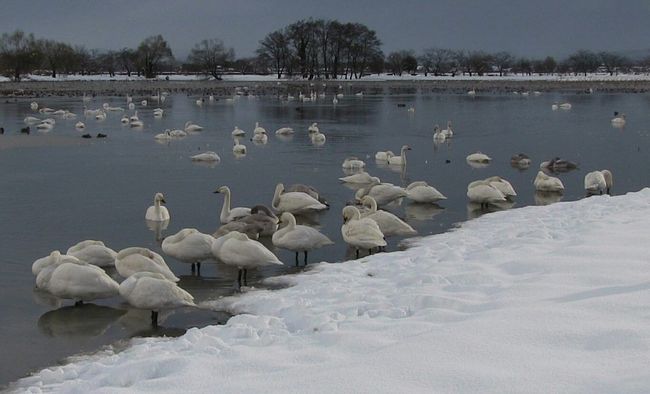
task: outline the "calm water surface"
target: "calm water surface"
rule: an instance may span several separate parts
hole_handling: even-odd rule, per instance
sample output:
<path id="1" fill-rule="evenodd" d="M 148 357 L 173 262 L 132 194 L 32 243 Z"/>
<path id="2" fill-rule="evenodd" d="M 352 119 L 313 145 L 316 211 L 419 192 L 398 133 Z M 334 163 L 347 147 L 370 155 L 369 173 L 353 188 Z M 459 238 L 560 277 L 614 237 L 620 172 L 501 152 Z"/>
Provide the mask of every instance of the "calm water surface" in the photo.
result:
<path id="1" fill-rule="evenodd" d="M 573 95 L 547 94 L 537 97 L 504 95 L 470 97 L 463 95 L 432 95 L 417 92 L 407 95 L 367 95 L 360 99 L 349 94 L 334 107 L 330 98 L 314 103 L 284 103 L 272 97 L 231 101 L 220 100 L 197 107 L 194 96 L 172 95 L 163 104 L 138 109 L 146 127 L 138 131 L 120 124 L 121 112 L 110 113 L 104 122 L 80 118 L 89 126 L 82 133 L 73 129 L 77 120 L 59 120 L 51 133 L 16 136 L 24 117 L 32 114 L 27 100 L 0 104 L 0 125 L 7 131 L 0 139 L 0 221 L 1 353 L 0 385 L 62 360 L 66 356 L 87 352 L 137 336 L 182 334 L 187 328 L 223 322 L 229 317 L 220 311 L 180 310 L 163 316 L 162 329 L 151 331 L 147 313 L 133 310 L 116 298 L 78 309 L 35 291 L 31 267 L 33 260 L 86 239 L 99 239 L 117 251 L 128 246 L 145 246 L 162 254 L 156 235 L 145 225 L 144 214 L 156 191 L 164 192 L 172 219 L 161 237 L 189 226 L 211 234 L 218 226 L 223 196 L 212 192 L 221 185 L 228 185 L 233 191 L 233 206 L 270 205 L 276 183 L 304 183 L 316 186 L 332 205 L 330 211 L 300 219 L 327 234 L 336 244 L 310 253 L 310 261 L 343 261 L 351 256 L 340 234 L 341 209 L 355 192 L 338 182 L 344 157 L 355 155 L 367 161 L 367 171 L 385 181 L 404 186 L 412 181 L 425 180 L 449 197 L 438 206 L 416 205 L 406 201 L 389 209 L 407 220 L 422 236 L 443 232 L 457 223 L 482 214 L 467 206 L 466 185 L 471 181 L 498 174 L 510 181 L 518 192 L 514 207 L 543 203 L 535 195 L 532 183 L 539 162 L 557 156 L 579 162 L 579 170 L 559 175 L 566 187 L 563 202 L 583 198 L 583 174 L 594 169 L 611 169 L 615 178 L 614 195 L 637 190 L 649 184 L 650 96 L 617 94 Z M 234 293 L 237 270 L 206 263 L 201 277 L 191 276 L 189 266 L 165 257 L 174 272 L 181 277 L 180 285 L 192 293 L 199 302 Z M 257 120 L 269 133 L 269 144 L 258 146 L 246 140 L 249 151 L 245 158 L 234 158 L 230 133 L 236 124 L 250 135 Z M 412 146 L 405 172 L 377 165 L 373 160 L 376 150 L 399 150 L 404 143 Z M 204 131 L 169 143 L 157 143 L 152 137 L 166 128 L 181 128 L 188 119 L 206 127 Z M 250 273 L 252 286 L 265 277 L 302 271 L 294 266 L 292 252 L 274 250 L 287 265 Z M 437 146 L 432 141 L 432 124 L 444 126 L 449 118 L 454 122 L 454 139 Z M 81 98 L 39 100 L 40 105 L 83 113 Z M 191 162 L 189 157 L 204 150 L 215 150 L 223 159 L 214 167 Z M 494 158 L 488 168 L 474 169 L 465 162 L 465 156 L 479 150 Z M 510 167 L 510 155 L 524 151 L 534 160 L 530 169 L 522 171 Z M 328 142 L 320 148 L 312 145 L 306 131 L 311 123 L 317 121 Z M 614 110 L 626 113 L 629 118 L 625 129 L 613 129 L 609 123 Z M 112 106 L 126 106 L 123 97 L 104 97 L 87 104 L 93 109 L 108 101 Z M 278 139 L 273 131 L 286 125 L 298 131 L 292 139 Z M 552 102 L 565 99 L 574 105 L 571 111 L 551 111 Z M 108 133 L 106 140 L 83 140 L 80 134 Z M 156 120 L 151 113 L 156 106 L 165 108 L 165 117 Z M 400 239 L 390 238 L 388 250 L 397 250 Z"/>

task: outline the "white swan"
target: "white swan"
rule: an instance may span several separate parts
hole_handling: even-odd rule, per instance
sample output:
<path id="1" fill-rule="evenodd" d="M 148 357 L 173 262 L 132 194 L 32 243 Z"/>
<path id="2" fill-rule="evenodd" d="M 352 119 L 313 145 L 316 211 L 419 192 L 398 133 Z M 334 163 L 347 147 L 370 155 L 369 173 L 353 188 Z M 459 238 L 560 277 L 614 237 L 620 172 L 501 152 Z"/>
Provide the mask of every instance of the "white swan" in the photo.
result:
<path id="1" fill-rule="evenodd" d="M 233 147 L 233 153 L 241 155 L 245 155 L 247 151 L 247 149 L 245 145 L 241 144 L 238 138 L 235 138 L 234 144 Z"/>
<path id="2" fill-rule="evenodd" d="M 41 122 L 41 119 L 32 116 L 28 116 L 23 119 L 24 123 L 29 125 L 34 124 Z"/>
<path id="3" fill-rule="evenodd" d="M 534 181 L 534 185 L 537 191 L 556 192 L 561 192 L 564 190 L 564 186 L 560 179 L 555 177 L 548 176 L 542 171 L 538 171 L 537 175 Z"/>
<path id="4" fill-rule="evenodd" d="M 167 265 L 162 256 L 146 248 L 138 247 L 130 247 L 122 250 L 116 255 L 115 266 L 117 271 L 122 277 L 127 278 L 137 272 L 150 272 L 162 274 L 168 281 L 177 282 L 181 279 L 176 277 Z"/>
<path id="5" fill-rule="evenodd" d="M 83 129 L 87 126 L 82 122 L 80 121 L 75 124 L 75 128 L 79 129 Z"/>
<path id="6" fill-rule="evenodd" d="M 348 176 L 339 178 L 339 180 L 345 183 L 360 184 L 367 184 L 372 183 L 376 179 L 379 184 L 379 178 L 373 177 L 368 173 L 362 170 L 362 172 Z"/>
<path id="7" fill-rule="evenodd" d="M 195 306 L 193 300 L 193 296 L 181 288 L 175 283 L 168 281 L 162 274 L 147 272 L 139 272 L 132 275 L 119 285 L 119 294 L 132 306 L 139 309 L 151 310 L 151 320 L 153 328 L 158 326 L 158 312 L 162 310 L 173 309 L 186 306 Z"/>
<path id="8" fill-rule="evenodd" d="M 150 206 L 147 210 L 145 216 L 145 220 L 156 221 L 165 221 L 170 220 L 170 216 L 169 212 L 167 208 L 161 205 L 162 204 L 166 203 L 164 196 L 162 193 L 159 192 L 154 195 L 154 205 Z"/>
<path id="9" fill-rule="evenodd" d="M 447 197 L 445 196 L 432 186 L 428 185 L 425 181 L 416 181 L 418 182 L 413 182 L 406 187 L 406 193 L 408 198 L 416 202 L 423 203 L 434 203 L 438 201 L 447 199 Z"/>
<path id="10" fill-rule="evenodd" d="M 142 100 L 141 103 L 142 106 L 146 106 L 148 105 L 148 101 L 146 100 Z"/>
<path id="11" fill-rule="evenodd" d="M 266 130 L 263 127 L 259 126 L 259 122 L 256 122 L 255 125 L 255 127 L 253 131 L 254 134 L 266 134 Z"/>
<path id="12" fill-rule="evenodd" d="M 609 194 L 612 186 L 612 173 L 608 170 L 603 170 L 601 171 L 594 171 L 589 173 L 585 175 L 584 182 L 584 186 L 585 190 L 588 195 L 593 194 L 601 194 L 605 193 Z"/>
<path id="13" fill-rule="evenodd" d="M 130 127 L 135 128 L 142 128 L 144 125 L 143 121 L 139 120 L 135 121 L 131 121 L 130 123 Z"/>
<path id="14" fill-rule="evenodd" d="M 360 202 L 371 209 L 369 211 L 361 215 L 362 218 L 368 218 L 374 220 L 378 225 L 384 236 L 391 236 L 395 235 L 400 236 L 414 235 L 418 232 L 392 213 L 382 210 L 378 210 L 376 201 L 370 196 L 364 196 Z"/>
<path id="15" fill-rule="evenodd" d="M 191 271 L 195 272 L 195 264 L 200 276 L 201 261 L 213 258 L 211 248 L 214 238 L 210 235 L 204 234 L 193 228 L 185 228 L 173 235 L 167 236 L 163 241 L 161 246 L 164 253 L 180 261 L 191 265 Z"/>
<path id="16" fill-rule="evenodd" d="M 174 129 L 169 131 L 170 136 L 176 138 L 180 138 L 188 136 L 186 135 L 188 134 L 184 131 L 179 129 Z"/>
<path id="17" fill-rule="evenodd" d="M 441 133 L 446 137 L 444 138 L 449 138 L 453 137 L 453 133 L 452 124 L 451 120 L 448 120 L 446 129 L 441 130 Z"/>
<path id="18" fill-rule="evenodd" d="M 314 133 L 319 132 L 318 124 L 315 122 L 308 127 L 308 132 L 310 133 Z"/>
<path id="19" fill-rule="evenodd" d="M 356 249 L 356 257 L 359 258 L 359 249 L 368 249 L 370 254 L 373 248 L 386 246 L 387 244 L 381 231 L 378 225 L 374 220 L 367 218 L 361 218 L 361 214 L 357 208 L 353 206 L 345 206 L 342 211 L 344 223 L 341 228 L 342 236 L 345 242 Z"/>
<path id="20" fill-rule="evenodd" d="M 489 182 L 493 186 L 503 193 L 507 197 L 511 197 L 518 196 L 511 184 L 506 180 L 498 176 L 493 176 L 485 179 L 485 181 Z"/>
<path id="21" fill-rule="evenodd" d="M 164 112 L 164 110 L 160 108 L 157 108 L 153 110 L 153 116 L 158 118 L 163 116 Z"/>
<path id="22" fill-rule="evenodd" d="M 621 115 L 616 115 L 615 117 L 611 119 L 611 123 L 613 127 L 619 127 L 619 128 L 624 126 L 626 122 L 626 115 L 624 114 L 619 114 Z"/>
<path id="23" fill-rule="evenodd" d="M 212 151 L 208 151 L 195 155 L 191 156 L 191 160 L 194 161 L 215 162 L 219 162 L 220 158 L 218 154 Z"/>
<path id="24" fill-rule="evenodd" d="M 518 154 L 511 157 L 511 166 L 513 166 L 521 169 L 525 169 L 529 167 L 531 163 L 531 159 L 525 154 L 521 153 Z"/>
<path id="25" fill-rule="evenodd" d="M 48 124 L 52 125 L 53 127 L 56 123 L 56 120 L 52 118 L 46 118 L 41 121 L 41 123 Z"/>
<path id="26" fill-rule="evenodd" d="M 78 116 L 77 115 L 71 112 L 66 110 L 64 114 L 62 116 L 63 119 L 74 119 Z"/>
<path id="27" fill-rule="evenodd" d="M 478 203 L 483 207 L 487 207 L 488 205 L 506 201 L 505 195 L 498 189 L 489 182 L 484 180 L 478 180 L 470 183 L 467 188 L 467 197 L 471 202 Z"/>
<path id="28" fill-rule="evenodd" d="M 334 96 L 332 100 L 333 105 L 337 105 L 339 100 L 338 100 L 336 96 Z"/>
<path id="29" fill-rule="evenodd" d="M 231 191 L 228 186 L 222 186 L 213 192 L 224 194 L 224 200 L 221 211 L 220 216 L 220 223 L 225 224 L 231 222 L 250 215 L 251 213 L 251 209 L 246 207 L 241 207 L 231 208 Z"/>
<path id="30" fill-rule="evenodd" d="M 39 287 L 60 298 L 74 300 L 76 305 L 80 304 L 86 301 L 113 297 L 119 293 L 119 285 L 99 267 L 85 263 L 77 263 L 65 262 L 59 265 L 52 265 L 45 268 L 38 275 L 37 280 Z"/>
<path id="31" fill-rule="evenodd" d="M 366 195 L 372 196 L 380 207 L 391 202 L 407 196 L 406 190 L 402 188 L 389 183 L 379 183 L 379 178 L 373 177 L 372 182 L 368 187 L 357 190 L 355 197 L 359 202 Z"/>
<path id="32" fill-rule="evenodd" d="M 311 133 L 311 138 L 312 144 L 317 145 L 323 145 L 326 141 L 326 136 L 322 133 L 319 131 L 312 134 Z"/>
<path id="33" fill-rule="evenodd" d="M 466 161 L 468 162 L 483 163 L 489 163 L 492 159 L 487 155 L 480 152 L 476 152 L 471 154 L 466 157 Z"/>
<path id="34" fill-rule="evenodd" d="M 245 131 L 241 129 L 237 126 L 235 126 L 235 127 L 231 134 L 232 136 L 236 137 L 245 135 Z"/>
<path id="35" fill-rule="evenodd" d="M 355 93 L 355 96 L 359 97 L 363 97 L 364 93 L 362 92 L 357 92 L 359 93 Z"/>
<path id="36" fill-rule="evenodd" d="M 302 225 L 297 225 L 294 215 L 288 212 L 283 212 L 280 218 L 280 224 L 286 224 L 275 232 L 271 238 L 274 246 L 296 252 L 296 265 L 298 265 L 298 255 L 300 251 L 304 252 L 304 263 L 307 264 L 307 257 L 308 251 L 320 248 L 327 245 L 332 245 L 333 243 L 329 238 L 313 228 Z"/>
<path id="37" fill-rule="evenodd" d="M 342 166 L 343 169 L 361 169 L 365 167 L 365 162 L 361 160 L 356 157 L 348 157 L 343 161 Z"/>
<path id="38" fill-rule="evenodd" d="M 281 183 L 277 183 L 272 203 L 272 207 L 277 211 L 282 212 L 289 212 L 295 214 L 304 213 L 312 211 L 319 211 L 327 209 L 327 206 L 308 194 L 301 192 L 290 192 L 284 193 L 284 185 Z"/>
<path id="39" fill-rule="evenodd" d="M 37 102 L 36 103 L 35 101 L 30 103 L 30 108 L 35 111 L 38 110 L 38 106 L 39 106 Z"/>
<path id="40" fill-rule="evenodd" d="M 474 96 L 476 95 L 476 91 L 474 88 L 468 91 L 467 92 L 468 95 L 470 96 Z"/>
<path id="41" fill-rule="evenodd" d="M 162 133 L 157 134 L 153 137 L 157 140 L 168 140 L 172 139 L 172 137 L 169 129 L 167 129 Z"/>
<path id="42" fill-rule="evenodd" d="M 191 121 L 187 121 L 184 126 L 184 131 L 189 132 L 194 132 L 203 130 L 203 127 L 197 124 L 192 123 Z"/>
<path id="43" fill-rule="evenodd" d="M 445 133 L 443 133 L 439 126 L 440 125 L 435 124 L 434 127 L 433 139 L 437 142 L 443 142 L 447 138 Z"/>
<path id="44" fill-rule="evenodd" d="M 559 108 L 565 110 L 569 110 L 573 107 L 572 106 L 570 103 L 567 102 L 559 104 Z"/>
<path id="45" fill-rule="evenodd" d="M 114 266 L 117 253 L 113 250 L 105 246 L 105 245 L 102 241 L 90 240 L 86 240 L 78 243 L 67 250 L 66 255 L 73 256 L 86 263 L 100 267 L 105 267 Z"/>
<path id="46" fill-rule="evenodd" d="M 403 145 L 400 152 L 401 152 L 400 156 L 392 156 L 388 158 L 388 164 L 391 165 L 396 165 L 405 166 L 407 163 L 406 156 L 406 152 L 407 150 L 411 150 L 411 147 L 407 145 Z"/>
<path id="47" fill-rule="evenodd" d="M 255 131 L 253 136 L 251 139 L 251 141 L 256 143 L 265 144 L 268 142 L 268 137 L 266 133 L 266 131 Z M 257 127 L 256 130 L 258 129 Z"/>
<path id="48" fill-rule="evenodd" d="M 130 110 L 134 110 L 135 108 L 135 104 L 133 102 L 129 102 L 131 103 L 128 103 L 128 109 Z"/>
<path id="49" fill-rule="evenodd" d="M 34 276 L 38 276 L 41 271 L 45 268 L 52 265 L 59 265 L 68 262 L 79 264 L 81 264 L 80 260 L 74 256 L 70 256 L 62 254 L 57 250 L 54 250 L 47 256 L 38 259 L 33 262 L 32 267 L 32 272 Z"/>
<path id="50" fill-rule="evenodd" d="M 389 150 L 390 151 L 379 151 L 375 153 L 375 160 L 377 161 L 384 162 L 388 162 L 389 158 L 395 155 L 394 154 L 393 152 Z"/>
<path id="51" fill-rule="evenodd" d="M 277 129 L 275 132 L 276 135 L 287 135 L 294 134 L 294 130 L 292 128 L 288 127 L 284 127 Z"/>
<path id="52" fill-rule="evenodd" d="M 39 131 L 49 132 L 54 126 L 52 125 L 54 124 L 44 122 L 37 124 L 36 127 Z"/>
<path id="53" fill-rule="evenodd" d="M 103 121 L 107 118 L 107 114 L 104 112 L 102 111 L 95 115 L 95 119 L 99 121 Z"/>
<path id="54" fill-rule="evenodd" d="M 125 114 L 125 116 L 124 114 L 120 121 L 122 124 L 126 124 L 130 122 L 130 118 Z"/>
<path id="55" fill-rule="evenodd" d="M 270 251 L 259 242 L 249 239 L 247 235 L 241 233 L 236 231 L 233 231 L 213 241 L 212 252 L 217 259 L 227 265 L 233 266 L 239 268 L 238 282 L 241 289 L 242 278 L 246 286 L 246 278 L 248 269 L 271 265 L 282 265 L 282 262 Z"/>
<path id="56" fill-rule="evenodd" d="M 243 221 L 243 218 L 242 220 L 230 222 L 222 225 L 215 231 L 212 235 L 215 239 L 223 236 L 233 231 L 237 231 L 246 235 L 251 239 L 256 240 L 259 238 L 262 228 L 254 224 L 250 224 Z"/>

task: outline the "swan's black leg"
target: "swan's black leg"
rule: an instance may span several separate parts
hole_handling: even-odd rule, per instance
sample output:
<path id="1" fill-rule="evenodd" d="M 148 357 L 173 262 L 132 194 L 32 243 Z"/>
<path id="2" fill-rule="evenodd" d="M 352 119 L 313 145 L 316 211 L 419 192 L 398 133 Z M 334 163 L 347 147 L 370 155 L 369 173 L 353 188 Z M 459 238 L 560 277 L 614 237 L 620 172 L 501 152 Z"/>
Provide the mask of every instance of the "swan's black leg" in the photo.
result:
<path id="1" fill-rule="evenodd" d="M 368 249 L 368 255 L 372 255 L 372 249 Z"/>
<path id="2" fill-rule="evenodd" d="M 83 305 L 83 301 L 81 300 L 79 300 L 75 302 L 74 305 L 75 306 L 81 306 Z"/>
<path id="3" fill-rule="evenodd" d="M 195 265 L 193 262 L 191 265 L 191 273 L 194 274 L 195 272 Z"/>
<path id="4" fill-rule="evenodd" d="M 197 276 L 200 276 L 201 274 L 201 263 L 199 262 L 196 263 L 197 269 Z"/>
<path id="5" fill-rule="evenodd" d="M 307 265 L 308 261 L 308 252 L 306 249 L 304 252 L 304 264 Z"/>
<path id="6" fill-rule="evenodd" d="M 158 312 L 156 311 L 152 311 L 151 314 L 151 323 L 153 328 L 157 328 L 158 326 Z"/>
<path id="7" fill-rule="evenodd" d="M 359 256 L 359 249 L 356 249 L 356 257 L 358 260 Z"/>
<path id="8" fill-rule="evenodd" d="M 296 252 L 295 257 L 295 265 L 298 266 L 299 266 L 299 252 Z"/>
<path id="9" fill-rule="evenodd" d="M 240 291 L 241 291 L 242 283 L 242 276 L 243 272 L 242 269 L 239 269 L 238 274 L 238 286 Z"/>
<path id="10" fill-rule="evenodd" d="M 247 286 L 247 269 L 244 269 L 243 271 L 243 275 L 244 285 Z"/>

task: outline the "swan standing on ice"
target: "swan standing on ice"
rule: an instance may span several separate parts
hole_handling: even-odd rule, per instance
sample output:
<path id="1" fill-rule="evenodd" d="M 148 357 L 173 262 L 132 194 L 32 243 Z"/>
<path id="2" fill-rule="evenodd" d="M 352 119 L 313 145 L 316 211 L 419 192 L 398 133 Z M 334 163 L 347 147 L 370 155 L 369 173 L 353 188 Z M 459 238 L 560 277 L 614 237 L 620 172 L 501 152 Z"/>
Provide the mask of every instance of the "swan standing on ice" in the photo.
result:
<path id="1" fill-rule="evenodd" d="M 482 208 L 487 208 L 488 205 L 506 201 L 506 196 L 502 192 L 489 182 L 485 180 L 478 180 L 470 183 L 467 188 L 467 197 L 471 202 L 480 204 Z"/>
<path id="2" fill-rule="evenodd" d="M 215 152 L 211 151 L 207 151 L 190 157 L 192 161 L 213 162 L 218 162 L 221 160 L 220 159 L 219 155 Z"/>
<path id="3" fill-rule="evenodd" d="M 377 247 L 381 248 L 387 245 L 383 234 L 378 225 L 374 220 L 367 218 L 361 218 L 361 214 L 357 208 L 352 206 L 345 206 L 342 211 L 344 223 L 341 228 L 341 231 L 344 241 L 356 249 L 356 257 L 359 258 L 359 249 L 367 249 L 370 255 L 373 248 Z"/>
<path id="4" fill-rule="evenodd" d="M 612 186 L 613 180 L 611 172 L 608 170 L 604 170 L 600 171 L 594 171 L 589 173 L 585 175 L 584 181 L 584 185 L 587 195 L 609 193 Z"/>
<path id="5" fill-rule="evenodd" d="M 280 218 L 280 223 L 285 225 L 275 232 L 272 237 L 272 241 L 274 246 L 295 252 L 296 267 L 299 263 L 298 257 L 300 251 L 304 252 L 304 264 L 307 265 L 307 259 L 308 251 L 320 248 L 327 245 L 332 245 L 333 243 L 329 238 L 313 228 L 302 225 L 297 225 L 294 215 L 288 212 L 283 212 Z"/>
<path id="6" fill-rule="evenodd" d="M 246 207 L 241 207 L 231 208 L 231 191 L 228 186 L 222 186 L 213 192 L 224 194 L 224 200 L 221 211 L 220 216 L 220 223 L 225 224 L 231 222 L 250 215 L 251 213 L 251 209 Z"/>
<path id="7" fill-rule="evenodd" d="M 138 272 L 129 277 L 119 285 L 119 293 L 129 304 L 138 309 L 151 310 L 151 323 L 154 328 L 158 326 L 158 312 L 162 310 L 173 309 L 186 306 L 196 306 L 193 301 L 193 296 L 181 288 L 175 283 L 169 281 L 162 274 L 147 272 Z"/>
<path id="8" fill-rule="evenodd" d="M 201 233 L 197 230 L 192 228 L 186 228 L 181 230 L 176 234 L 165 237 L 161 245 L 164 253 L 180 261 L 191 265 L 191 270 L 194 274 L 196 265 L 197 273 L 200 277 L 201 261 L 213 258 L 211 248 L 214 238 L 209 235 Z"/>
<path id="9" fill-rule="evenodd" d="M 78 243 L 67 250 L 66 255 L 73 256 L 86 263 L 100 267 L 107 267 L 114 266 L 117 253 L 113 250 L 105 246 L 105 245 L 102 241 L 90 240 L 86 240 Z"/>
<path id="10" fill-rule="evenodd" d="M 158 192 L 154 196 L 154 205 L 149 207 L 146 212 L 145 217 L 146 220 L 155 221 L 166 221 L 170 220 L 170 215 L 167 208 L 161 205 L 162 204 L 166 203 L 165 199 L 163 194 Z"/>
<path id="11" fill-rule="evenodd" d="M 238 268 L 238 280 L 239 288 L 241 289 L 243 279 L 244 285 L 247 285 L 247 271 L 248 269 L 271 265 L 282 265 L 282 262 L 270 251 L 259 242 L 249 239 L 247 235 L 236 231 L 233 231 L 215 240 L 212 245 L 212 253 L 217 259 L 227 265 L 233 266 Z"/>
<path id="12" fill-rule="evenodd" d="M 401 152 L 400 156 L 392 156 L 388 158 L 388 163 L 389 165 L 393 165 L 406 166 L 407 162 L 406 157 L 406 152 L 407 150 L 411 150 L 411 147 L 407 145 L 403 145 L 400 152 Z"/>
<path id="13" fill-rule="evenodd" d="M 408 198 L 416 202 L 421 203 L 434 203 L 438 201 L 447 199 L 447 197 L 445 196 L 432 186 L 428 185 L 425 181 L 416 181 L 418 182 L 413 182 L 406 187 L 406 193 Z"/>
<path id="14" fill-rule="evenodd" d="M 539 171 L 534 181 L 534 185 L 537 191 L 548 192 L 563 192 L 564 188 L 563 184 L 559 178 L 553 177 L 546 175 L 543 171 Z"/>
<path id="15" fill-rule="evenodd" d="M 272 207 L 279 212 L 289 212 L 293 214 L 297 214 L 315 211 L 319 211 L 327 209 L 327 205 L 323 204 L 313 197 L 306 193 L 300 192 L 288 192 L 284 193 L 284 185 L 281 183 L 277 183 L 272 203 Z"/>
<path id="16" fill-rule="evenodd" d="M 374 220 L 377 224 L 382 232 L 386 237 L 395 235 L 400 236 L 417 235 L 417 231 L 408 224 L 393 214 L 383 210 L 378 210 L 376 201 L 371 196 L 364 196 L 361 201 L 365 206 L 370 207 L 369 211 L 361 215 L 362 218 L 368 218 Z"/>
<path id="17" fill-rule="evenodd" d="M 116 255 L 115 266 L 117 271 L 122 277 L 126 278 L 138 272 L 149 272 L 161 274 L 168 280 L 177 283 L 180 279 L 176 277 L 167 265 L 162 256 L 146 248 L 138 247 L 130 247 L 122 250 Z"/>

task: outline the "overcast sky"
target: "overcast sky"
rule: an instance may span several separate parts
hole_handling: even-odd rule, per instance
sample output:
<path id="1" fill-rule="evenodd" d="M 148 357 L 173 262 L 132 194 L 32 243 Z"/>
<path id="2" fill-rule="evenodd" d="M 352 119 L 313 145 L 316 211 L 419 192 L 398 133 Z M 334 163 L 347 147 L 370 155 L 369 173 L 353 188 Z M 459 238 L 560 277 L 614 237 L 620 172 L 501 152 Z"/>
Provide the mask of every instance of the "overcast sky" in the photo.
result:
<path id="1" fill-rule="evenodd" d="M 126 46 L 135 47 L 146 36 L 162 33 L 177 57 L 185 57 L 194 44 L 204 38 L 219 38 L 235 49 L 237 57 L 253 55 L 260 39 L 268 33 L 303 18 L 337 19 L 343 22 L 360 22 L 375 30 L 382 41 L 385 53 L 399 49 L 413 49 L 417 51 L 430 47 L 494 51 L 505 50 L 521 56 L 552 55 L 562 57 L 580 48 L 624 52 L 650 49 L 650 0 L 441 0 L 421 1 L 399 0 L 245 0 L 236 1 L 200 0 L 0 0 L 0 33 L 20 29 L 44 37 L 101 49 L 118 49 Z"/>

